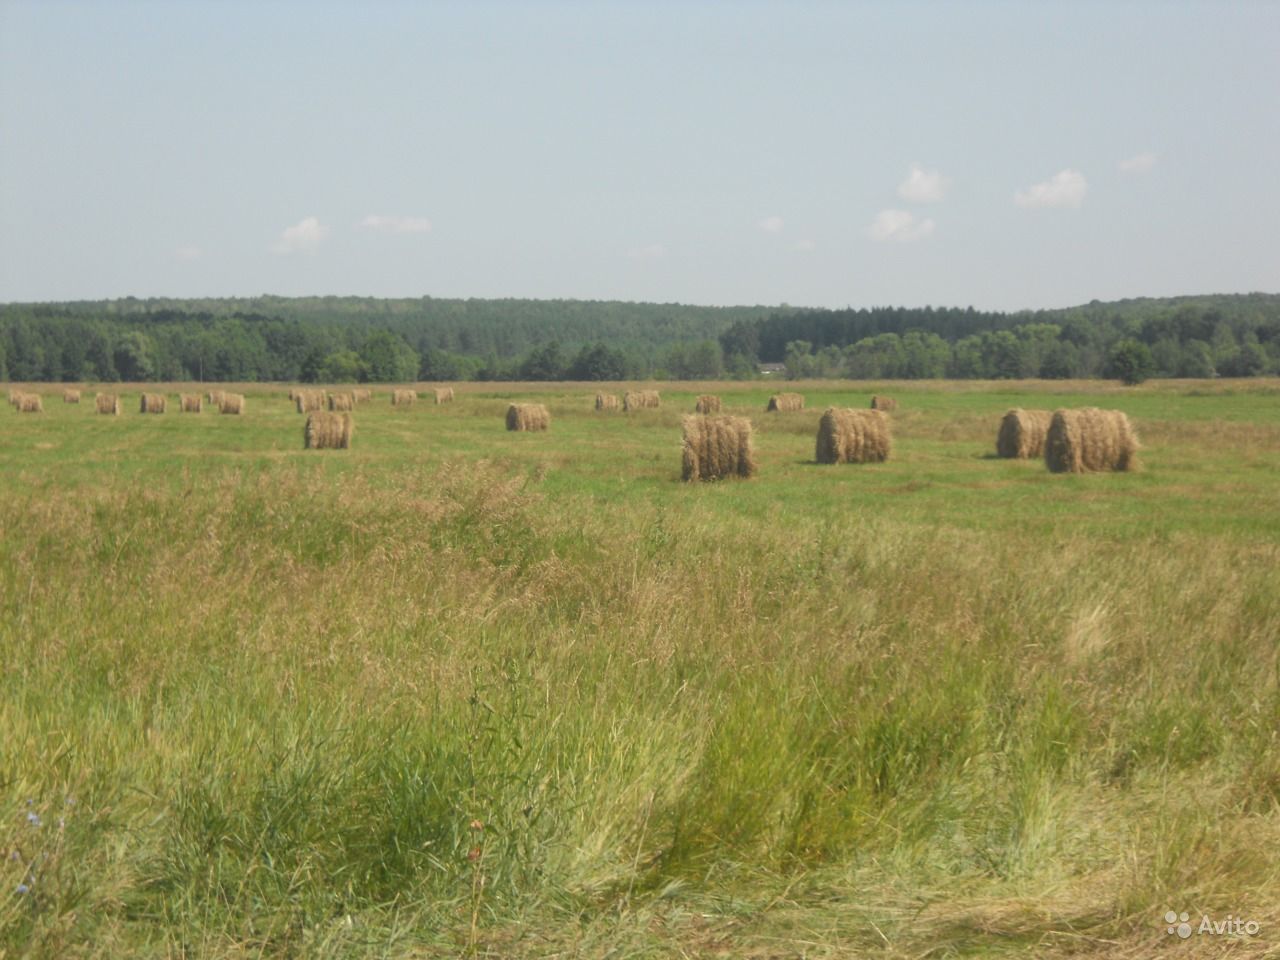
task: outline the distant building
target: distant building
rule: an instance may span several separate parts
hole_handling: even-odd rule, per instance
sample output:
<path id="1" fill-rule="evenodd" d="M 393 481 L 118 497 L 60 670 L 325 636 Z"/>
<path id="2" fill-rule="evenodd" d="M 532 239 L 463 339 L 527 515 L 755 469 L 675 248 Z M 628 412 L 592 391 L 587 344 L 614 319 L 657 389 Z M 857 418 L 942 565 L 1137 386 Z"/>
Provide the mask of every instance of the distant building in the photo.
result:
<path id="1" fill-rule="evenodd" d="M 786 374 L 786 366 L 782 363 L 760 363 L 758 366 L 758 372 L 763 375 Z"/>

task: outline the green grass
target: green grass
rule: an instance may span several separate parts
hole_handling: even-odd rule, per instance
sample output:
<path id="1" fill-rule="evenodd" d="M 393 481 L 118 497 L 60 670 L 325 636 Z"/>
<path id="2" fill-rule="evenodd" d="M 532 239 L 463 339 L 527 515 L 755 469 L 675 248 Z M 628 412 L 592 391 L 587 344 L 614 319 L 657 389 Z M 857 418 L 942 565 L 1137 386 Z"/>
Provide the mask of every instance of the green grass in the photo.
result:
<path id="1" fill-rule="evenodd" d="M 250 388 L 246 416 L 138 415 L 134 388 L 119 419 L 47 399 L 45 415 L 3 414 L 0 594 L 0 956 L 831 956 L 1150 955 L 1171 948 L 1161 919 L 1168 908 L 1258 919 L 1263 932 L 1232 947 L 1259 956 L 1280 943 L 1280 660 L 1280 385 L 1265 381 L 1120 389 L 1092 383 L 802 385 L 807 411 L 766 416 L 760 384 L 664 385 L 662 410 L 595 415 L 589 385 L 469 385 L 452 406 L 360 407 L 352 450 L 307 452 L 283 389 Z M 1067 478 L 989 456 L 1005 408 L 1089 405 L 1126 409 L 1143 439 L 1141 472 Z M 679 417 L 705 391 L 756 422 L 760 475 L 748 483 L 680 484 Z M 821 467 L 811 463 L 817 416 L 827 403 L 862 406 L 876 390 L 899 398 L 893 459 L 879 466 Z M 508 434 L 501 421 L 508 398 L 529 396 L 551 408 L 549 434 Z M 1176 950 L 1220 950 L 1223 942 L 1198 937 Z"/>

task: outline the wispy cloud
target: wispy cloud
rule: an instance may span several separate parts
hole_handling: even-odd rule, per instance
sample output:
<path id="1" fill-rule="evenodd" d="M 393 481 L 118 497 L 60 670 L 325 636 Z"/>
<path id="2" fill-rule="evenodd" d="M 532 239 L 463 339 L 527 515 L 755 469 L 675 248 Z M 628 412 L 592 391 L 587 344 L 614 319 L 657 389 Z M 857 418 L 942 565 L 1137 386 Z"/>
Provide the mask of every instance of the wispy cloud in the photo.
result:
<path id="1" fill-rule="evenodd" d="M 423 217 L 405 216 L 394 216 L 370 214 L 360 221 L 358 227 L 393 234 L 414 234 L 430 232 L 432 228 L 431 220 Z"/>
<path id="2" fill-rule="evenodd" d="M 274 253 L 287 255 L 298 252 L 312 253 L 331 231 L 329 227 L 320 223 L 315 216 L 305 218 L 298 223 L 283 230 L 279 238 L 271 248 Z"/>
<path id="3" fill-rule="evenodd" d="M 1048 180 L 1017 191 L 1014 197 L 1015 202 L 1018 206 L 1029 209 L 1042 208 L 1080 208 L 1089 187 L 1082 173 L 1072 169 L 1065 169 L 1056 174 Z"/>
<path id="4" fill-rule="evenodd" d="M 934 232 L 935 222 L 931 219 L 918 220 L 914 214 L 904 210 L 886 209 L 879 213 L 868 230 L 872 239 L 881 242 L 897 242 L 902 243 L 920 240 L 928 237 Z"/>
<path id="5" fill-rule="evenodd" d="M 200 247 L 192 245 L 183 245 L 175 248 L 173 255 L 176 260 L 183 262 L 193 262 L 200 259 L 203 255 L 203 251 Z"/>
<path id="6" fill-rule="evenodd" d="M 1157 156 L 1150 152 L 1144 152 L 1120 161 L 1118 165 L 1120 171 L 1127 174 L 1142 174 L 1150 171 L 1157 164 Z"/>
<path id="7" fill-rule="evenodd" d="M 811 239 L 800 239 L 794 245 L 794 249 L 799 252 L 811 252 L 817 249 L 817 243 Z"/>
<path id="8" fill-rule="evenodd" d="M 628 255 L 631 259 L 640 260 L 657 260 L 666 257 L 668 252 L 666 247 L 660 243 L 654 243 L 641 247 L 633 248 L 628 251 Z"/>
<path id="9" fill-rule="evenodd" d="M 920 203 L 938 202 L 943 199 L 951 181 L 937 170 L 927 171 L 918 163 L 912 163 L 907 178 L 898 186 L 898 195 L 909 202 Z"/>
<path id="10" fill-rule="evenodd" d="M 760 230 L 767 233 L 775 233 L 779 232 L 783 229 L 784 223 L 782 216 L 772 215 L 759 220 L 757 225 Z"/>

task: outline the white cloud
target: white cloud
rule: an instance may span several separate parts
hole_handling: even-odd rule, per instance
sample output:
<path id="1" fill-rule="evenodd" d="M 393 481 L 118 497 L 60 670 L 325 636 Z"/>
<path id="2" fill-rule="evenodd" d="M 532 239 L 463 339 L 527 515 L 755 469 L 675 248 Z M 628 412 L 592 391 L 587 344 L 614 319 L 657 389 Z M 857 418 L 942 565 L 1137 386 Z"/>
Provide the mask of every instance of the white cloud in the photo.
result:
<path id="1" fill-rule="evenodd" d="M 655 243 L 643 247 L 633 248 L 628 251 L 628 256 L 633 259 L 642 260 L 657 260 L 665 257 L 668 251 L 664 245 L 660 243 Z"/>
<path id="2" fill-rule="evenodd" d="M 794 244 L 794 249 L 799 252 L 811 252 L 815 250 L 817 246 L 815 242 L 811 239 L 801 239 Z"/>
<path id="3" fill-rule="evenodd" d="M 1016 192 L 1014 199 L 1017 205 L 1024 208 L 1080 208 L 1089 187 L 1082 173 L 1072 169 L 1064 169 L 1048 180 Z"/>
<path id="4" fill-rule="evenodd" d="M 782 216 L 773 215 L 765 218 L 758 221 L 758 226 L 760 230 L 769 233 L 775 233 L 779 232 L 783 229 L 784 223 Z"/>
<path id="5" fill-rule="evenodd" d="M 880 212 L 867 232 L 873 239 L 883 242 L 910 242 L 926 238 L 932 234 L 935 228 L 935 222 L 931 219 L 918 220 L 913 213 L 901 210 L 888 209 Z"/>
<path id="6" fill-rule="evenodd" d="M 1128 174 L 1142 174 L 1150 171 L 1155 165 L 1158 157 L 1152 152 L 1144 152 L 1118 162 L 1118 166 L 1121 172 Z"/>
<path id="7" fill-rule="evenodd" d="M 198 260 L 203 256 L 203 252 L 200 247 L 192 245 L 183 245 L 174 249 L 174 256 L 178 261 L 187 262 L 192 262 Z"/>
<path id="8" fill-rule="evenodd" d="M 943 199 L 951 181 L 938 171 L 925 171 L 919 163 L 912 163 L 907 178 L 898 186 L 898 195 L 909 202 L 920 203 L 938 202 Z"/>
<path id="9" fill-rule="evenodd" d="M 320 223 L 315 216 L 305 218 L 298 223 L 282 231 L 279 238 L 272 247 L 272 251 L 279 254 L 291 254 L 297 252 L 313 253 L 318 246 L 330 233 L 330 228 Z"/>
<path id="10" fill-rule="evenodd" d="M 360 221 L 358 226 L 366 229 L 395 234 L 404 234 L 427 233 L 433 228 L 430 219 L 422 217 L 377 215 L 371 214 Z"/>

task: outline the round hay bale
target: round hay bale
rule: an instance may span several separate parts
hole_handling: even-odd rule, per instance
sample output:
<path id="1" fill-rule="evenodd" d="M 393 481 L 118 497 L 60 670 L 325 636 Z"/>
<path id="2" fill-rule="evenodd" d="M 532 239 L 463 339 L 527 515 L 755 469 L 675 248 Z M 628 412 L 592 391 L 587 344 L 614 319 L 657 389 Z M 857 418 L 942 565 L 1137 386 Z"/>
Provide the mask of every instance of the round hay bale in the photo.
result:
<path id="1" fill-rule="evenodd" d="M 856 463 L 877 463 L 886 461 L 890 456 L 892 445 L 890 422 L 886 414 L 880 410 L 828 408 L 820 418 L 815 447 L 815 458 L 818 463 L 827 464 Z"/>
<path id="2" fill-rule="evenodd" d="M 221 390 L 212 390 L 207 393 L 207 401 L 211 407 L 220 407 L 225 396 L 225 391 Z"/>
<path id="3" fill-rule="evenodd" d="M 804 410 L 804 396 L 794 393 L 783 393 L 771 396 L 766 407 L 766 412 L 789 412 Z"/>
<path id="4" fill-rule="evenodd" d="M 370 402 L 372 399 L 372 390 L 365 388 L 360 389 L 356 389 L 352 391 L 353 398 L 356 404 Z"/>
<path id="5" fill-rule="evenodd" d="M 328 407 L 330 411 L 351 411 L 354 407 L 356 402 L 353 394 L 349 392 L 344 393 L 337 393 L 328 395 Z"/>
<path id="6" fill-rule="evenodd" d="M 219 407 L 219 413 L 229 415 L 242 415 L 245 410 L 246 399 L 243 394 L 224 393 L 222 401 Z"/>
<path id="7" fill-rule="evenodd" d="M 1052 416 L 1051 411 L 1014 409 L 1010 410 L 1003 416 L 997 438 L 996 447 L 998 456 L 1004 458 L 1024 459 L 1041 457 L 1044 453 L 1045 441 Z"/>
<path id="8" fill-rule="evenodd" d="M 396 389 L 392 391 L 391 400 L 392 405 L 398 407 L 409 407 L 416 403 L 418 398 L 415 390 L 409 389 Z"/>
<path id="9" fill-rule="evenodd" d="M 640 391 L 628 391 L 624 393 L 623 404 L 624 411 L 630 411 L 634 409 L 660 408 L 660 393 L 655 390 L 642 390 Z"/>
<path id="10" fill-rule="evenodd" d="M 506 428 L 510 431 L 544 431 L 549 428 L 550 416 L 545 405 L 529 403 L 512 403 L 508 408 L 506 415 Z"/>
<path id="11" fill-rule="evenodd" d="M 433 389 L 434 400 L 437 405 L 454 402 L 454 392 L 452 387 L 444 387 Z"/>
<path id="12" fill-rule="evenodd" d="M 700 395 L 697 399 L 695 406 L 695 412 L 699 414 L 717 414 L 721 412 L 722 406 L 721 400 L 718 396 L 710 395 Z"/>
<path id="13" fill-rule="evenodd" d="M 1120 411 L 1091 408 L 1057 410 L 1053 414 L 1046 437 L 1044 452 L 1046 467 L 1056 473 L 1068 472 L 1127 471 L 1136 469 L 1139 445 L 1136 433 L 1126 415 Z"/>
<path id="14" fill-rule="evenodd" d="M 95 398 L 96 413 L 103 415 L 111 415 L 118 416 L 121 411 L 121 402 L 118 395 L 98 393 Z"/>
<path id="15" fill-rule="evenodd" d="M 304 428 L 304 449 L 349 449 L 352 437 L 354 425 L 351 413 L 338 413 L 318 411 L 308 415 Z"/>
<path id="16" fill-rule="evenodd" d="M 597 393 L 595 399 L 595 411 L 614 411 L 621 409 L 621 400 L 615 395 L 611 394 Z"/>
<path id="17" fill-rule="evenodd" d="M 197 394 L 182 394 L 180 397 L 180 411 L 184 413 L 202 413 L 202 402 L 203 398 Z"/>
<path id="18" fill-rule="evenodd" d="M 308 413 L 323 410 L 325 403 L 325 397 L 323 392 L 318 390 L 308 390 L 300 389 L 294 391 L 294 400 L 296 411 L 300 413 Z"/>
<path id="19" fill-rule="evenodd" d="M 887 412 L 895 411 L 898 406 L 897 400 L 891 397 L 880 395 L 872 395 L 870 407 L 874 410 L 879 410 Z"/>
<path id="20" fill-rule="evenodd" d="M 79 404 L 81 401 L 81 390 L 73 388 L 66 388 L 63 392 L 63 401 L 67 404 Z"/>
<path id="21" fill-rule="evenodd" d="M 140 413 L 145 414 L 163 414 L 166 410 L 166 396 L 159 394 L 142 393 L 140 400 Z"/>
<path id="22" fill-rule="evenodd" d="M 734 477 L 749 478 L 756 473 L 757 465 L 754 457 L 752 424 L 747 418 L 727 415 L 687 415 L 682 418 L 683 443 L 682 458 L 682 479 L 687 482 L 696 481 L 712 481 Z"/>
<path id="23" fill-rule="evenodd" d="M 18 397 L 16 407 L 18 412 L 23 413 L 39 413 L 43 412 L 43 405 L 41 395 L 30 393 L 23 393 Z"/>

